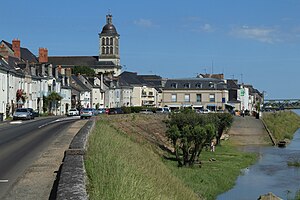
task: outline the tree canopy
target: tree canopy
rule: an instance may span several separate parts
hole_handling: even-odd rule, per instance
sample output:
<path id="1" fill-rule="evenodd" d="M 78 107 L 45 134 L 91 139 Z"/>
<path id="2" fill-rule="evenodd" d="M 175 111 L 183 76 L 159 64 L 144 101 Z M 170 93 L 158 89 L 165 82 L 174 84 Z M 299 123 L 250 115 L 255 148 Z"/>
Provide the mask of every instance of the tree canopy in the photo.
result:
<path id="1" fill-rule="evenodd" d="M 95 75 L 95 71 L 91 68 L 86 66 L 75 66 L 73 69 L 73 74 L 77 75 L 78 74 L 84 74 L 88 76 L 93 76 Z"/>
<path id="2" fill-rule="evenodd" d="M 170 115 L 170 119 L 166 122 L 168 127 L 167 136 L 171 141 L 174 148 L 174 153 L 179 166 L 190 166 L 194 165 L 197 160 L 198 162 L 202 149 L 207 145 L 216 137 L 217 141 L 219 140 L 224 130 L 230 126 L 232 122 L 232 117 L 229 113 L 207 114 L 199 114 L 191 110 L 183 110 L 179 113 L 173 113 Z"/>

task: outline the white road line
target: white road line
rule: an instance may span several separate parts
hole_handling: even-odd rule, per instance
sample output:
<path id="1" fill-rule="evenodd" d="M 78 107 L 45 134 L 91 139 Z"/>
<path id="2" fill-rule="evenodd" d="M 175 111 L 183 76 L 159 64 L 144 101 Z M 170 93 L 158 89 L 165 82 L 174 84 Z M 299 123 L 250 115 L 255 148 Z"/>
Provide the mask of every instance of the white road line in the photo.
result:
<path id="1" fill-rule="evenodd" d="M 21 124 L 23 122 L 21 121 L 11 121 L 10 124 Z"/>
<path id="2" fill-rule="evenodd" d="M 7 183 L 9 181 L 7 180 L 0 180 L 0 183 Z"/>
<path id="3" fill-rule="evenodd" d="M 42 125 L 38 127 L 39 129 L 43 127 L 57 122 L 70 120 L 79 119 L 79 117 L 70 117 L 66 118 L 63 118 L 57 119 L 48 123 Z"/>

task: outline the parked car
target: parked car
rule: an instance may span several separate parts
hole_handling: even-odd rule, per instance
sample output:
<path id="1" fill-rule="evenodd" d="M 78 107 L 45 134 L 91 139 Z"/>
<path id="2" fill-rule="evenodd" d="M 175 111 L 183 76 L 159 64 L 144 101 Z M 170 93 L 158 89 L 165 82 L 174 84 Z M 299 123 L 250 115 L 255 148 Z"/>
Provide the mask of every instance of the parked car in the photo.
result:
<path id="1" fill-rule="evenodd" d="M 32 115 L 29 109 L 27 108 L 17 108 L 13 115 L 13 120 L 28 120 L 32 119 Z"/>
<path id="2" fill-rule="evenodd" d="M 68 111 L 67 117 L 68 116 L 79 116 L 79 111 L 75 108 L 71 109 Z"/>
<path id="3" fill-rule="evenodd" d="M 28 108 L 29 112 L 30 110 L 31 115 L 31 119 L 34 119 L 35 117 L 39 117 L 39 113 L 35 111 L 31 108 Z"/>
<path id="4" fill-rule="evenodd" d="M 161 108 L 157 108 L 156 113 L 170 113 L 171 112 L 169 108 L 167 107 L 163 107 Z"/>
<path id="5" fill-rule="evenodd" d="M 124 113 L 122 109 L 120 108 L 110 108 L 108 112 L 108 114 L 123 114 Z"/>
<path id="6" fill-rule="evenodd" d="M 148 109 L 143 109 L 138 113 L 147 114 L 153 114 L 153 111 Z"/>
<path id="7" fill-rule="evenodd" d="M 98 110 L 98 114 L 105 114 L 106 113 L 106 109 L 105 108 L 101 108 L 99 109 Z"/>
<path id="8" fill-rule="evenodd" d="M 80 117 L 81 119 L 86 118 L 90 118 L 95 115 L 95 109 L 91 108 L 83 108 L 80 112 Z"/>

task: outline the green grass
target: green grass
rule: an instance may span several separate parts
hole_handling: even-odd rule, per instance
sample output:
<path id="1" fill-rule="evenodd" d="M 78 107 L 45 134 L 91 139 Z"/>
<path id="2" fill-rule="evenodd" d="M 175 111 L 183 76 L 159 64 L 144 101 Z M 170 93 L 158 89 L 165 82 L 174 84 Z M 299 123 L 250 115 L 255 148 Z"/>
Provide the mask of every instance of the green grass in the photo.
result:
<path id="1" fill-rule="evenodd" d="M 295 113 L 291 111 L 280 111 L 282 112 L 268 113 L 264 113 L 263 116 L 263 120 L 268 128 L 276 139 L 279 140 L 284 140 L 285 138 L 290 139 L 292 139 L 295 132 L 300 126 L 300 116 L 299 116 Z"/>
<path id="2" fill-rule="evenodd" d="M 202 196 L 206 199 L 211 200 L 215 199 L 220 194 L 225 192 L 233 187 L 235 183 L 237 177 L 241 174 L 241 170 L 247 167 L 255 162 L 257 158 L 257 155 L 252 153 L 246 153 L 237 151 L 230 143 L 226 142 L 222 142 L 222 146 L 216 146 L 216 152 L 203 151 L 201 155 L 202 167 L 186 168 L 177 168 L 177 162 L 165 161 L 166 165 L 170 168 L 174 175 L 178 177 L 182 180 L 200 196 Z M 216 161 L 208 161 L 212 158 L 216 158 Z"/>
<path id="3" fill-rule="evenodd" d="M 180 200 L 189 199 L 198 199 L 197 195 L 189 188 L 183 184 L 183 182 L 172 174 L 170 169 L 162 162 L 160 157 L 152 151 L 150 147 L 146 144 L 143 145 L 136 143 L 124 134 L 119 132 L 103 121 L 98 121 L 93 132 L 89 138 L 89 144 L 87 154 L 85 158 L 85 165 L 88 177 L 88 191 L 90 199 L 121 200 L 135 200 L 176 199 Z"/>

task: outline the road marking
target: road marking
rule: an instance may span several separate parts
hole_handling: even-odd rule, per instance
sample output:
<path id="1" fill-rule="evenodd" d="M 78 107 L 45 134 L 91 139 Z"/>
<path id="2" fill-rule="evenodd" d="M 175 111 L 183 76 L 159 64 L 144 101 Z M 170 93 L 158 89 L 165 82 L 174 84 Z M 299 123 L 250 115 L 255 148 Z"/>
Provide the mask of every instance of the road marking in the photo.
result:
<path id="1" fill-rule="evenodd" d="M 7 180 L 0 180 L 0 183 L 7 183 L 9 181 Z"/>
<path id="2" fill-rule="evenodd" d="M 21 124 L 23 122 L 21 121 L 11 121 L 10 124 Z"/>
<path id="3" fill-rule="evenodd" d="M 42 125 L 38 127 L 39 129 L 48 125 L 58 122 L 72 120 L 76 119 L 80 119 L 80 117 L 76 116 L 74 117 L 63 118 L 57 119 L 48 123 Z"/>

